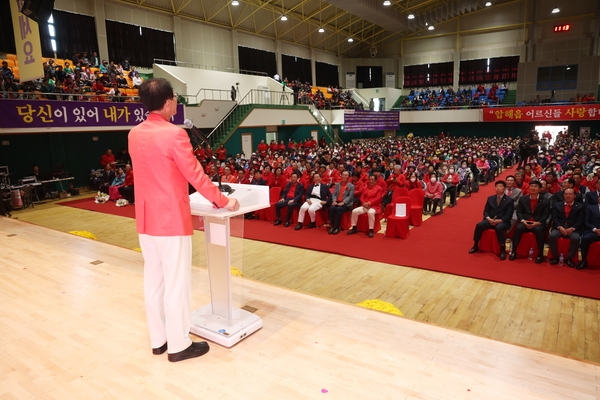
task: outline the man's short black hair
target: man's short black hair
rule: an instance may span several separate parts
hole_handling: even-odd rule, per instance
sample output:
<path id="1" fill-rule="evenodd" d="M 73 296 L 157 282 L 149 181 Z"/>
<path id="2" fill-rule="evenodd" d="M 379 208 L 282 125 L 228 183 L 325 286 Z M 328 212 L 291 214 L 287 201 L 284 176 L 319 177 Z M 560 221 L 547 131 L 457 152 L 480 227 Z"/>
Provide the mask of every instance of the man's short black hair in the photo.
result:
<path id="1" fill-rule="evenodd" d="M 529 185 L 530 187 L 534 185 L 535 185 L 539 188 L 541 188 L 542 187 L 541 182 L 540 182 L 536 180 L 535 181 L 531 181 Z"/>
<path id="2" fill-rule="evenodd" d="M 506 182 L 503 180 L 499 180 L 495 182 L 495 186 L 498 185 L 503 185 L 501 186 L 506 187 Z"/>
<path id="3" fill-rule="evenodd" d="M 174 92 L 170 82 L 163 78 L 152 78 L 143 82 L 139 89 L 139 93 L 140 99 L 149 112 L 161 110 L 164 106 L 166 101 L 174 97 Z"/>

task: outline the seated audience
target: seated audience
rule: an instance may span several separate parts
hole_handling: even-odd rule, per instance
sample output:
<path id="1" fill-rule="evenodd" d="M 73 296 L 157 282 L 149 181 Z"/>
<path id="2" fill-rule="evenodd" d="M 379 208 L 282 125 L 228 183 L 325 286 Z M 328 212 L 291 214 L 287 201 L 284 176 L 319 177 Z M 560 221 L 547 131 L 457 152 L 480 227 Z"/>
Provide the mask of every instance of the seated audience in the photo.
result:
<path id="1" fill-rule="evenodd" d="M 299 208 L 304 192 L 304 188 L 298 179 L 298 172 L 293 172 L 290 176 L 290 182 L 287 184 L 285 189 L 281 192 L 279 201 L 276 204 L 275 210 L 276 214 L 276 220 L 273 224 L 276 226 L 282 223 L 281 216 L 281 208 L 287 208 L 287 215 L 284 224 L 285 227 L 289 227 L 294 207 Z"/>
<path id="2" fill-rule="evenodd" d="M 437 181 L 437 177 L 435 171 L 428 174 L 429 180 L 425 187 L 425 195 L 423 213 L 426 214 L 437 215 L 437 209 L 442 199 L 443 191 L 443 187 L 441 183 Z"/>
<path id="3" fill-rule="evenodd" d="M 517 205 L 517 217 L 519 221 L 515 230 L 513 240 L 513 248 L 508 260 L 512 261 L 516 259 L 516 251 L 520 242 L 521 237 L 523 233 L 530 232 L 535 234 L 538 248 L 538 255 L 535 260 L 536 263 L 542 263 L 546 228 L 546 223 L 550 216 L 550 201 L 546 199 L 540 198 L 539 193 L 541 186 L 540 181 L 532 181 L 529 188 L 530 194 L 520 198 Z"/>
<path id="4" fill-rule="evenodd" d="M 334 191 L 332 195 L 332 201 L 329 210 L 330 228 L 328 232 L 330 234 L 338 234 L 340 231 L 340 225 L 343 214 L 352 210 L 354 202 L 354 185 L 349 180 L 351 174 L 347 171 L 343 171 L 341 174 L 341 181 L 335 184 Z"/>
<path id="5" fill-rule="evenodd" d="M 294 230 L 301 230 L 305 217 L 305 215 L 308 211 L 310 222 L 309 228 L 316 228 L 316 212 L 331 201 L 331 193 L 329 189 L 329 186 L 321 183 L 321 178 L 319 173 L 313 173 L 313 183 L 308 188 L 306 192 L 306 200 L 299 209 L 298 223 Z"/>
<path id="6" fill-rule="evenodd" d="M 134 193 L 134 175 L 132 170 L 131 165 L 127 164 L 125 167 L 125 171 L 126 175 L 123 185 L 118 188 L 119 194 L 124 198 L 131 204 L 134 204 L 135 200 Z"/>
<path id="7" fill-rule="evenodd" d="M 346 233 L 349 235 L 357 233 L 357 229 L 356 226 L 360 215 L 367 213 L 368 217 L 369 230 L 367 234 L 369 238 L 374 238 L 374 230 L 376 214 L 381 214 L 381 202 L 384 192 L 381 186 L 377 184 L 377 178 L 374 174 L 368 177 L 368 184 L 362 191 L 360 201 L 361 205 L 353 210 L 351 216 L 351 229 Z"/>
<path id="8" fill-rule="evenodd" d="M 479 243 L 484 230 L 489 229 L 494 229 L 500 248 L 500 260 L 506 260 L 506 248 L 505 244 L 506 238 L 506 232 L 510 227 L 510 222 L 513 215 L 514 207 L 514 201 L 505 193 L 506 185 L 504 181 L 498 180 L 495 184 L 495 188 L 496 194 L 488 197 L 483 213 L 484 219 L 476 225 L 474 233 L 474 245 L 469 251 L 470 255 L 479 251 Z"/>
<path id="9" fill-rule="evenodd" d="M 552 205 L 551 211 L 552 229 L 548 237 L 548 243 L 553 257 L 549 261 L 551 265 L 555 265 L 559 262 L 558 239 L 562 237 L 570 240 L 570 245 L 568 253 L 566 256 L 566 264 L 570 267 L 576 266 L 572 259 L 577 255 L 581 233 L 582 233 L 585 215 L 584 204 L 575 201 L 575 192 L 573 188 L 568 188 L 564 190 L 564 202 L 559 202 L 555 201 Z"/>
<path id="10" fill-rule="evenodd" d="M 110 200 L 115 201 L 122 197 L 119 192 L 119 189 L 124 183 L 126 175 L 123 168 L 118 168 L 115 177 L 111 183 L 108 192 Z"/>

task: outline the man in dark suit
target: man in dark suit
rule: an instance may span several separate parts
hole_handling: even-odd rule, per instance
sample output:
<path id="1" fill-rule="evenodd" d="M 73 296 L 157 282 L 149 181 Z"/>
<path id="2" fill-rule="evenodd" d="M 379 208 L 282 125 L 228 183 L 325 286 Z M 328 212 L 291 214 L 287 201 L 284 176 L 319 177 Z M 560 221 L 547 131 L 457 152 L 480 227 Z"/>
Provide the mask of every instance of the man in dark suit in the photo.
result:
<path id="1" fill-rule="evenodd" d="M 581 245 L 582 261 L 575 267 L 579 270 L 587 268 L 588 264 L 586 259 L 587 257 L 590 245 L 594 242 L 600 241 L 600 205 L 597 200 L 596 204 L 586 203 L 585 210 L 584 231 L 581 240 Z M 596 193 L 596 197 L 598 192 L 594 191 L 587 194 Z"/>
<path id="2" fill-rule="evenodd" d="M 306 192 L 306 200 L 300 208 L 298 219 L 298 223 L 294 230 L 300 230 L 303 224 L 305 215 L 307 210 L 311 221 L 309 228 L 316 228 L 316 212 L 322 208 L 325 205 L 331 203 L 331 193 L 329 185 L 321 184 L 321 178 L 319 173 L 315 173 L 313 176 L 313 183 L 308 188 Z"/>
<path id="3" fill-rule="evenodd" d="M 345 170 L 341 174 L 341 182 L 336 183 L 332 197 L 332 202 L 329 211 L 330 225 L 329 234 L 338 234 L 340 231 L 340 225 L 343 214 L 352 210 L 354 199 L 354 193 L 355 189 L 353 184 L 349 182 L 350 172 Z"/>
<path id="4" fill-rule="evenodd" d="M 285 228 L 289 226 L 294 207 L 299 207 L 304 191 L 304 187 L 298 180 L 298 172 L 293 172 L 290 176 L 290 182 L 286 185 L 285 189 L 281 192 L 279 201 L 276 204 L 275 210 L 276 214 L 276 220 L 274 223 L 275 226 L 281 224 L 281 209 L 287 207 L 287 213 L 286 220 L 284 224 Z"/>
<path id="5" fill-rule="evenodd" d="M 585 204 L 588 205 L 598 205 L 599 203 L 598 198 L 599 200 L 600 186 L 600 179 L 596 182 L 595 187 L 596 185 L 596 190 L 592 190 L 587 192 L 585 196 Z"/>
<path id="6" fill-rule="evenodd" d="M 495 181 L 495 188 L 496 194 L 488 197 L 484 210 L 484 220 L 478 223 L 475 228 L 474 237 L 474 246 L 468 251 L 471 254 L 479 251 L 479 244 L 483 231 L 487 229 L 494 229 L 500 246 L 500 260 L 506 260 L 505 237 L 505 233 L 511 227 L 510 222 L 513 215 L 514 205 L 514 201 L 505 194 L 506 184 L 503 180 Z"/>
<path id="7" fill-rule="evenodd" d="M 573 188 L 564 189 L 564 203 L 554 202 L 551 209 L 551 217 L 553 224 L 553 228 L 548 238 L 548 241 L 553 258 L 549 260 L 550 264 L 554 265 L 558 264 L 558 239 L 562 237 L 571 240 L 566 262 L 568 266 L 574 268 L 576 265 L 571 261 L 576 255 L 578 250 L 580 238 L 584 223 L 585 211 L 583 204 L 575 201 L 575 192 Z"/>
<path id="8" fill-rule="evenodd" d="M 546 228 L 546 222 L 550 215 L 550 201 L 539 196 L 539 191 L 542 184 L 538 181 L 532 181 L 529 186 L 530 194 L 520 198 L 517 207 L 517 217 L 519 221 L 515 230 L 513 241 L 513 248 L 508 260 L 512 261 L 516 259 L 516 253 L 522 234 L 528 232 L 535 233 L 538 249 L 538 255 L 535 260 L 536 263 L 542 263 Z"/>
<path id="9" fill-rule="evenodd" d="M 574 178 L 568 178 L 563 181 L 561 186 L 561 190 L 553 194 L 551 201 L 552 204 L 557 203 L 565 203 L 564 190 L 571 188 L 574 188 L 575 182 Z M 584 202 L 584 198 L 581 193 L 575 192 L 575 201 L 581 204 L 585 203 Z"/>

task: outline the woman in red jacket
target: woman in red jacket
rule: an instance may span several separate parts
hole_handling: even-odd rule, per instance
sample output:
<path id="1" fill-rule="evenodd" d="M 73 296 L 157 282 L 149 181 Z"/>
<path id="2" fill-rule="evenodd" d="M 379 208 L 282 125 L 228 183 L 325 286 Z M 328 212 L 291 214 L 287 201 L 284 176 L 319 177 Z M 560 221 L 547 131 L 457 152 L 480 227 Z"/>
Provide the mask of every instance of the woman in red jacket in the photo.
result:
<path id="1" fill-rule="evenodd" d="M 435 172 L 429 173 L 429 181 L 426 185 L 425 192 L 425 198 L 423 212 L 425 214 L 437 215 L 437 208 L 442 198 L 443 191 L 443 187 L 441 183 L 437 181 L 437 177 Z M 432 203 L 433 205 L 433 210 L 432 207 Z"/>

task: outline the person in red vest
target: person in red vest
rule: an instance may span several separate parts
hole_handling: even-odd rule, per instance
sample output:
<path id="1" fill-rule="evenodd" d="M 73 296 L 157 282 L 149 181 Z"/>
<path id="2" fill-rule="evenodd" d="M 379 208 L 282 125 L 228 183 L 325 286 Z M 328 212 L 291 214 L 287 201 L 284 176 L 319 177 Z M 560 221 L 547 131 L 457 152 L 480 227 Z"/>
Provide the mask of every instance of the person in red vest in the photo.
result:
<path id="1" fill-rule="evenodd" d="M 272 140 L 269 146 L 269 147 L 271 154 L 275 153 L 277 151 L 279 146 L 278 145 L 276 141 L 277 140 Z"/>
<path id="2" fill-rule="evenodd" d="M 375 175 L 370 175 L 367 187 L 362 192 L 360 200 L 361 206 L 354 209 L 351 215 L 351 229 L 346 233 L 349 235 L 357 233 L 357 229 L 356 226 L 360 215 L 367 213 L 368 215 L 369 230 L 367 234 L 369 238 L 374 238 L 374 230 L 376 214 L 381 213 L 381 200 L 384 194 L 384 192 L 381 187 L 377 183 L 377 179 Z"/>
<path id="3" fill-rule="evenodd" d="M 264 166 L 262 173 L 262 179 L 267 182 L 267 186 L 271 187 L 275 185 L 275 176 L 272 172 L 271 170 L 271 166 L 267 164 L 267 165 Z"/>
<path id="4" fill-rule="evenodd" d="M 246 171 L 245 170 L 240 168 L 241 169 L 237 170 L 237 174 L 236 179 L 234 183 L 243 184 L 250 184 L 250 182 L 246 175 Z"/>
<path id="5" fill-rule="evenodd" d="M 281 153 L 282 154 L 286 151 L 286 147 L 284 142 L 282 139 L 277 147 L 277 151 Z"/>

